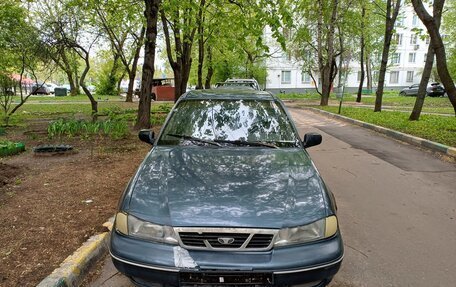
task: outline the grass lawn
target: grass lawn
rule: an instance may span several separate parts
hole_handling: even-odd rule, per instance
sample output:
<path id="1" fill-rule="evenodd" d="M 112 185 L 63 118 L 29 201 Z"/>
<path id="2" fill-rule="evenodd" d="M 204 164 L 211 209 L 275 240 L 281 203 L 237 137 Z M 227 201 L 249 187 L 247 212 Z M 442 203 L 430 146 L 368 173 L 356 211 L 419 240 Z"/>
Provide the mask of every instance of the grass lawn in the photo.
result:
<path id="1" fill-rule="evenodd" d="M 79 94 L 81 95 L 73 96 L 57 96 L 51 95 L 45 96 L 47 95 L 33 95 L 29 97 L 28 101 L 35 102 L 66 102 L 64 101 L 71 102 L 89 102 L 89 100 L 87 96 L 83 94 Z M 115 96 L 101 95 L 93 94 L 94 98 L 98 101 L 121 101 L 126 99 L 124 98 L 119 96 Z M 20 100 L 16 100 L 17 103 Z"/>
<path id="2" fill-rule="evenodd" d="M 88 101 L 87 97 L 85 97 L 87 101 L 78 103 L 64 103 L 66 101 L 50 103 L 44 102 L 39 104 L 35 102 L 26 102 L 10 119 L 10 125 L 21 125 L 28 121 L 40 119 L 46 119 L 50 120 L 60 118 L 90 118 L 91 112 L 91 106 Z M 136 117 L 138 102 L 128 103 L 121 101 L 106 101 L 98 103 L 99 116 L 105 116 L 111 113 L 124 114 L 126 120 L 133 123 Z M 158 103 L 152 103 L 152 124 L 161 124 L 172 107 L 175 103 L 167 103 L 162 102 Z M 0 113 L 0 126 L 3 122 L 3 115 Z"/>
<path id="3" fill-rule="evenodd" d="M 402 111 L 411 111 L 415 103 L 416 97 L 398 96 L 397 91 L 386 91 L 383 96 L 382 105 L 385 109 L 390 109 Z M 423 107 L 422 112 L 429 113 L 449 114 L 454 115 L 454 110 L 448 98 L 446 97 L 426 97 Z M 318 93 L 307 93 L 303 94 L 291 93 L 289 94 L 278 94 L 278 97 L 284 100 L 299 100 L 312 105 L 319 103 L 320 97 Z M 344 95 L 344 105 L 369 105 L 373 106 L 375 103 L 375 95 L 363 95 L 360 103 L 356 103 L 356 94 L 351 93 Z M 330 94 L 329 105 L 338 105 L 339 101 L 334 94 Z"/>
<path id="4" fill-rule="evenodd" d="M 426 97 L 423 107 L 423 112 L 439 113 L 446 114 L 454 114 L 454 110 L 448 98 L 446 97 Z M 411 111 L 416 101 L 416 97 L 411 97 L 399 96 L 396 94 L 387 94 L 383 96 L 382 102 L 382 106 L 386 108 L 392 108 L 400 110 L 407 110 Z M 361 104 L 370 105 L 375 105 L 375 95 L 368 96 L 364 95 L 361 100 Z M 344 99 L 344 103 L 355 103 L 356 99 L 356 95 L 347 95 Z"/>
<path id="5" fill-rule="evenodd" d="M 320 96 L 318 93 L 314 92 L 311 92 L 307 93 L 303 93 L 305 94 L 297 93 L 282 93 L 276 94 L 280 99 L 285 100 L 307 100 L 318 101 L 320 100 Z"/>
<path id="6" fill-rule="evenodd" d="M 388 111 L 384 111 L 380 113 L 374 113 L 372 110 L 368 109 L 349 107 L 343 107 L 341 114 L 348 117 L 377 125 L 426 139 L 444 144 L 450 146 L 456 147 L 456 117 L 452 117 L 433 115 L 421 115 L 420 120 L 418 121 L 408 121 L 409 114 L 407 113 Z M 339 108 L 330 106 L 328 107 L 316 107 L 333 113 L 337 113 L 338 109 Z"/>

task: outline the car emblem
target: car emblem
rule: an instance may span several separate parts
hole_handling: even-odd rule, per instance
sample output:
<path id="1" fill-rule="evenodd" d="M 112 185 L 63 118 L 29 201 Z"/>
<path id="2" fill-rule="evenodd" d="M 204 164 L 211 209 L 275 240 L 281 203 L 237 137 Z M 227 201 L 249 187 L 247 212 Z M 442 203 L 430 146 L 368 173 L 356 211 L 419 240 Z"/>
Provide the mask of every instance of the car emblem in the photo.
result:
<path id="1" fill-rule="evenodd" d="M 235 240 L 234 238 L 222 237 L 221 237 L 217 239 L 220 244 L 227 245 L 232 244 Z"/>

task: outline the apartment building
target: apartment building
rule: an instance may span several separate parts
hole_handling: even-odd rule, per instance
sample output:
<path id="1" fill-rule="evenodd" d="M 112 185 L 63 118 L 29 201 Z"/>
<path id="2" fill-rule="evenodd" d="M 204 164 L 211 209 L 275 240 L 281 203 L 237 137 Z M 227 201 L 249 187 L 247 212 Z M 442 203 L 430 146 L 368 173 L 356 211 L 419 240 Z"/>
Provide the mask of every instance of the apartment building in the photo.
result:
<path id="1" fill-rule="evenodd" d="M 389 63 L 385 79 L 385 90 L 398 90 L 416 83 L 420 82 L 421 75 L 424 65 L 429 42 L 429 37 L 423 38 L 415 32 L 418 28 L 425 32 L 425 28 L 411 6 L 407 5 L 402 8 L 401 14 L 396 24 L 396 32 L 393 38 L 394 44 L 390 51 Z M 302 63 L 293 59 L 290 55 L 282 51 L 277 51 L 272 57 L 267 60 L 267 74 L 266 89 L 274 93 L 283 92 L 305 92 L 315 90 L 315 85 L 319 85 L 319 75 L 317 70 L 312 72 L 313 78 L 307 73 L 302 71 L 303 67 Z M 361 78 L 360 65 L 358 61 L 354 60 L 349 63 L 349 72 L 345 81 L 346 90 L 353 91 L 357 90 Z M 378 67 L 373 67 L 373 90 L 378 82 Z M 266 38 L 271 39 L 270 31 L 266 31 Z M 270 41 L 269 43 L 276 49 L 278 45 Z M 366 77 L 364 83 L 365 89 L 367 84 Z M 381 59 L 377 59 L 378 64 Z"/>

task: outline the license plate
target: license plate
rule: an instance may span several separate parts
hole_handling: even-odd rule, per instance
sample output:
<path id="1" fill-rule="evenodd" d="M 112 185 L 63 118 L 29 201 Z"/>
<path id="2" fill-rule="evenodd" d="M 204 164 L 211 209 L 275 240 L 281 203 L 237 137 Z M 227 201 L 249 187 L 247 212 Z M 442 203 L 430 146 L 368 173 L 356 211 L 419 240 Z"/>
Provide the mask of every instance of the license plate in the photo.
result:
<path id="1" fill-rule="evenodd" d="M 181 285 L 209 284 L 214 285 L 264 285 L 268 286 L 273 284 L 273 279 L 272 273 L 256 272 L 243 273 L 235 272 L 180 272 L 180 281 Z"/>

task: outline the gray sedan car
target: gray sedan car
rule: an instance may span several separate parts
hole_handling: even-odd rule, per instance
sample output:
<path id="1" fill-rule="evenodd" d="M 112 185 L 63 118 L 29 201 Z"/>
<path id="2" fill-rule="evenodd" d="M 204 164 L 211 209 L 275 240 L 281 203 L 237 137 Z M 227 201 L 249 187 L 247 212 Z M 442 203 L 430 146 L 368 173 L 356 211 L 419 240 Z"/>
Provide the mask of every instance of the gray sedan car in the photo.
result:
<path id="1" fill-rule="evenodd" d="M 110 253 L 115 266 L 138 286 L 189 286 L 202 285 L 231 286 L 235 285 L 252 286 L 326 286 L 339 270 L 344 254 L 343 244 L 336 213 L 336 202 L 305 149 L 321 143 L 320 134 L 307 133 L 301 141 L 295 126 L 281 101 L 270 93 L 256 90 L 218 90 L 191 91 L 182 96 L 171 111 L 158 137 L 148 130 L 140 131 L 140 139 L 153 146 L 122 195 L 111 236 Z"/>
<path id="2" fill-rule="evenodd" d="M 432 97 L 440 97 L 445 95 L 445 90 L 443 86 L 439 83 L 438 82 L 434 82 L 429 85 L 426 89 L 426 95 Z M 399 94 L 401 96 L 417 96 L 419 87 L 419 84 L 414 84 L 406 88 L 402 89 Z"/>

